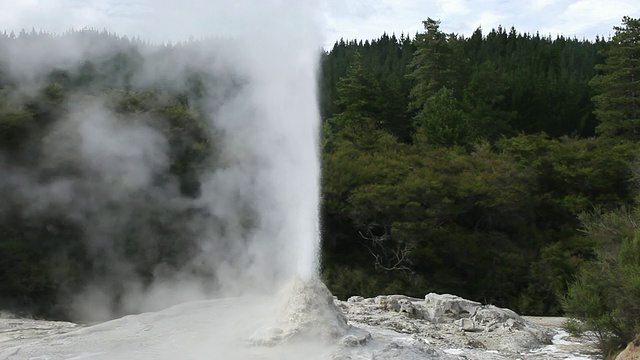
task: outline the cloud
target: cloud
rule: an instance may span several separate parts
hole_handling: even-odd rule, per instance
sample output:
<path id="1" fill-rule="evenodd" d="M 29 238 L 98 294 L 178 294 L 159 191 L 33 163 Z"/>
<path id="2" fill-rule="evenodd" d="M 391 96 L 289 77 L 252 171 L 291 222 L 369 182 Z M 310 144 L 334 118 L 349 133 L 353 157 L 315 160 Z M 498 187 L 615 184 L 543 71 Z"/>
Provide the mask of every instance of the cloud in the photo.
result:
<path id="1" fill-rule="evenodd" d="M 606 1 L 594 0 L 579 0 L 571 3 L 558 17 L 558 22 L 552 26 L 557 32 L 572 35 L 577 35 L 587 33 L 592 33 L 594 29 L 598 28 L 598 34 L 606 36 L 613 33 L 612 29 L 614 25 L 618 25 L 623 16 L 638 14 L 640 11 L 640 2 L 629 0 L 610 0 Z M 558 26 L 561 21 L 565 26 Z"/>
<path id="2" fill-rule="evenodd" d="M 480 12 L 476 19 L 475 18 L 475 23 L 485 29 L 497 26 L 494 24 L 502 24 L 500 23 L 508 17 L 504 14 L 493 11 L 488 10 Z M 472 31 L 477 27 L 477 25 L 474 29 L 470 29 L 464 32 Z"/>
<path id="3" fill-rule="evenodd" d="M 450 18 L 456 16 L 465 15 L 470 13 L 471 9 L 467 6 L 468 2 L 467 0 L 437 0 L 437 3 L 440 9 L 440 15 L 444 18 Z"/>
<path id="4" fill-rule="evenodd" d="M 530 0 L 529 7 L 534 10 L 539 11 L 549 6 L 557 3 L 559 1 L 555 0 Z"/>

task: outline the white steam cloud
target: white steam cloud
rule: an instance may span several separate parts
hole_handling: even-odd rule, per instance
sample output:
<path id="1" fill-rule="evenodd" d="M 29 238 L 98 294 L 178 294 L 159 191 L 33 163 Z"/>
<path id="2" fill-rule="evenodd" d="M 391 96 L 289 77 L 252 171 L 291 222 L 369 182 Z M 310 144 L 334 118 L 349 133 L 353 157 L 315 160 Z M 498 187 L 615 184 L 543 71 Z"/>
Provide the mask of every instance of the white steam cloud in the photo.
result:
<path id="1" fill-rule="evenodd" d="M 131 19 L 119 28 L 111 29 L 106 19 L 85 26 L 106 27 L 109 31 L 159 42 L 191 38 L 203 40 L 189 44 L 172 56 L 164 56 L 161 48 L 143 47 L 132 82 L 140 88 L 160 83 L 179 91 L 186 87 L 189 72 L 195 70 L 212 75 L 205 82 L 210 91 L 197 105 L 204 110 L 205 121 L 217 137 L 215 164 L 199 172 L 200 194 L 194 200 L 181 196 L 177 181 L 154 184 L 154 179 L 169 167 L 169 145 L 152 114 L 123 115 L 114 113 L 103 97 L 93 94 L 75 95 L 67 100 L 65 117 L 44 134 L 42 168 L 50 173 L 73 174 L 75 169 L 82 169 L 83 177 L 64 175 L 49 181 L 35 180 L 33 174 L 0 158 L 3 175 L 0 186 L 13 189 L 33 211 L 54 207 L 63 209 L 82 225 L 85 241 L 93 262 L 108 269 L 72 300 L 80 318 L 104 318 L 113 316 L 108 294 L 115 286 L 124 293 L 119 300 L 125 312 L 151 311 L 182 301 L 276 289 L 293 277 L 311 279 L 318 276 L 319 231 L 318 220 L 320 172 L 318 149 L 319 113 L 317 107 L 317 75 L 322 42 L 317 7 L 309 1 L 279 0 L 194 1 L 159 1 L 141 5 L 145 16 Z M 208 214 L 183 225 L 185 230 L 193 234 L 195 247 L 190 258 L 178 268 L 170 264 L 156 266 L 150 284 L 134 276 L 136 265 L 121 257 L 123 244 L 121 229 L 133 223 L 140 240 L 157 236 L 144 227 L 145 222 L 163 219 L 140 219 L 139 209 L 157 200 L 179 209 L 203 209 Z M 9 54 L 7 68 L 15 76 L 22 95 L 31 96 L 52 69 L 77 69 L 89 57 L 100 58 L 114 49 L 102 47 L 82 36 L 73 35 L 42 43 L 26 43 Z M 147 251 L 153 257 L 155 249 L 150 245 Z"/>

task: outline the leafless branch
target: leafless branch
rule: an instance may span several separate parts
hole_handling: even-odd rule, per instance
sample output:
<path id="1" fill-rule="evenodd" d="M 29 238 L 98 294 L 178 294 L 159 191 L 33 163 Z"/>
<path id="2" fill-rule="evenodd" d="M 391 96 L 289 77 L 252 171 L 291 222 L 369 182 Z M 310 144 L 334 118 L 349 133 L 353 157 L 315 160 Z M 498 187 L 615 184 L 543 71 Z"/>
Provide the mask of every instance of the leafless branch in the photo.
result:
<path id="1" fill-rule="evenodd" d="M 374 258 L 374 264 L 376 269 L 386 271 L 399 271 L 404 272 L 410 275 L 414 273 L 411 267 L 412 264 L 408 254 L 414 248 L 411 244 L 394 242 L 386 230 L 383 235 L 374 235 L 372 231 L 373 227 L 371 223 L 367 228 L 366 235 L 359 231 L 359 233 L 362 239 L 366 240 L 365 246 Z"/>

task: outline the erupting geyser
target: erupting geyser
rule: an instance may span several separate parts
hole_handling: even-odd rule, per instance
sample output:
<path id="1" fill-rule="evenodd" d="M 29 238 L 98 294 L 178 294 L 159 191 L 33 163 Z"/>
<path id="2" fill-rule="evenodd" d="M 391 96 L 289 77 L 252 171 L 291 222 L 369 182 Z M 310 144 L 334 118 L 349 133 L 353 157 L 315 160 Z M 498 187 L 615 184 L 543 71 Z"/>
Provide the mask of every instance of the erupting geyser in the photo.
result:
<path id="1" fill-rule="evenodd" d="M 224 217 L 229 207 L 233 208 L 238 202 L 245 203 L 256 213 L 254 228 L 250 234 L 243 234 L 239 249 L 234 249 L 235 256 L 220 258 L 231 272 L 223 281 L 232 288 L 247 281 L 252 285 L 272 289 L 295 277 L 310 281 L 318 276 L 320 171 L 319 154 L 319 117 L 317 91 L 317 77 L 322 40 L 320 35 L 315 7 L 305 2 L 287 1 L 245 1 L 243 11 L 234 14 L 239 24 L 223 31 L 233 38 L 231 47 L 222 61 L 223 66 L 231 68 L 244 79 L 243 88 L 231 101 L 221 107 L 211 120 L 215 126 L 224 132 L 225 151 L 235 162 L 231 167 L 213 172 L 203 186 L 203 198 L 216 213 Z"/>
<path id="2" fill-rule="evenodd" d="M 152 125 L 154 114 L 116 115 L 101 96 L 69 96 L 69 114 L 53 126 L 47 142 L 54 167 L 66 161 L 95 175 L 93 183 L 72 178 L 29 191 L 40 194 L 43 206 L 54 203 L 68 208 L 81 219 L 90 247 L 111 272 L 76 297 L 72 303 L 87 317 L 110 313 L 111 288 L 122 292 L 117 300 L 126 312 L 152 311 L 177 303 L 214 297 L 239 296 L 243 297 L 178 305 L 159 314 L 149 313 L 116 320 L 62 335 L 7 347 L 0 356 L 19 359 L 41 356 L 50 359 L 89 358 L 101 359 L 142 358 L 166 359 L 235 358 L 315 358 L 325 352 L 326 340 L 333 341 L 348 331 L 345 318 L 333 304 L 333 297 L 318 279 L 320 169 L 317 76 L 322 45 L 317 6 L 308 1 L 276 0 L 232 2 L 195 0 L 177 3 L 167 1 L 143 3 L 143 15 L 111 24 L 107 21 L 83 25 L 107 28 L 118 33 L 138 35 L 158 43 L 193 38 L 170 56 L 152 48 L 138 51 L 137 71 L 127 79 L 135 88 L 144 89 L 161 83 L 180 93 L 193 72 L 200 73 L 205 96 L 192 100 L 215 136 L 215 164 L 198 172 L 199 194 L 193 198 L 181 197 L 172 182 L 148 192 L 158 174 L 168 169 L 168 143 Z M 120 257 L 110 239 L 131 214 L 100 212 L 116 199 L 125 203 L 146 192 L 180 209 L 187 208 L 205 214 L 187 228 L 195 234 L 198 252 L 176 275 L 163 268 L 154 269 L 152 281 L 135 278 L 135 265 Z M 62 68 L 74 69 L 87 60 L 87 54 L 99 58 L 105 50 L 90 41 L 74 41 L 72 36 L 60 40 L 59 50 L 36 56 L 29 51 L 43 52 L 35 42 L 12 55 L 13 67 L 26 76 Z M 268 332 L 279 350 L 262 350 L 252 345 L 268 343 L 255 337 L 257 328 L 280 329 Z M 90 201 L 74 198 L 80 189 L 89 189 Z M 27 69 L 25 55 L 43 60 Z M 192 275 L 205 272 L 211 276 L 205 279 Z M 62 185 L 66 192 L 64 198 L 58 195 Z"/>

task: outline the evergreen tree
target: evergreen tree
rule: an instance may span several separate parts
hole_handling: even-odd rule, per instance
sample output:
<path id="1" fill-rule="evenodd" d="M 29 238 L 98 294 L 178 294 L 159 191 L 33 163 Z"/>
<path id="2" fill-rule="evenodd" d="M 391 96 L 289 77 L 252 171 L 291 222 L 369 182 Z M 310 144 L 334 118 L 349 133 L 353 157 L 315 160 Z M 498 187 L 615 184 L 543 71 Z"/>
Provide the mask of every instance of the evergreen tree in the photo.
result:
<path id="1" fill-rule="evenodd" d="M 334 131 L 338 132 L 367 120 L 374 120 L 378 122 L 377 115 L 380 111 L 378 105 L 381 99 L 380 88 L 377 82 L 362 66 L 362 56 L 359 51 L 356 51 L 353 56 L 349 65 L 346 75 L 339 80 L 336 89 L 336 98 L 334 103 L 337 114 L 329 121 Z"/>
<path id="2" fill-rule="evenodd" d="M 605 52 L 606 62 L 595 67 L 599 72 L 590 83 L 599 94 L 593 98 L 596 108 L 595 113 L 600 123 L 597 128 L 598 132 L 605 136 L 636 140 L 640 140 L 640 19 L 636 19 L 625 16 L 622 20 L 622 26 L 613 27 L 617 31 L 611 41 L 609 50 Z"/>
<path id="3" fill-rule="evenodd" d="M 411 108 L 419 111 L 423 109 L 428 99 L 443 88 L 451 90 L 456 98 L 460 97 L 463 86 L 464 69 L 467 62 L 461 45 L 453 34 L 448 35 L 439 30 L 440 22 L 429 18 L 423 21 L 425 32 L 416 36 L 416 50 L 409 66 L 412 71 L 408 76 L 415 83 L 410 93 L 411 103 L 409 104 Z"/>

